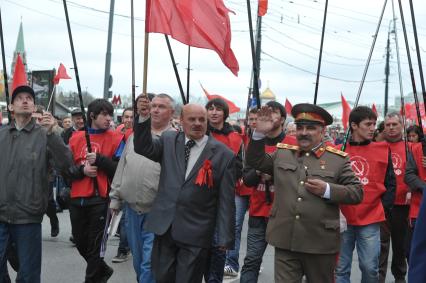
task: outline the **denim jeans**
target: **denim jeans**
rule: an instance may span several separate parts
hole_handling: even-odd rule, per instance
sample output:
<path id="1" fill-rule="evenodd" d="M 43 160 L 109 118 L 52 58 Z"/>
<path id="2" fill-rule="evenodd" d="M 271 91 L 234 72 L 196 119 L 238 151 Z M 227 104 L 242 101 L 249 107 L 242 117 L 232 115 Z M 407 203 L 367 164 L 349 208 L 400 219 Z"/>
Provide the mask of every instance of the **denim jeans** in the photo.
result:
<path id="1" fill-rule="evenodd" d="M 241 276 L 240 283 L 247 283 L 251 282 L 256 283 L 258 280 L 259 272 L 261 265 L 264 253 L 266 249 L 268 244 L 265 239 L 267 223 L 269 218 L 263 217 L 250 216 L 248 225 L 247 246 L 247 252 L 241 272 Z"/>
<path id="2" fill-rule="evenodd" d="M 119 227 L 120 225 L 120 237 L 119 241 L 118 252 L 117 254 L 128 254 L 129 250 L 129 246 L 127 236 L 127 231 L 126 225 L 127 227 L 126 221 L 127 223 L 126 209 L 124 209 L 123 212 L 122 216 L 120 220 Z"/>
<path id="3" fill-rule="evenodd" d="M 235 242 L 234 249 L 227 251 L 226 263 L 224 264 L 230 266 L 234 270 L 238 272 L 239 270 L 239 253 L 240 249 L 241 233 L 245 215 L 248 208 L 249 202 L 249 196 L 243 196 L 235 195 L 236 216 L 235 233 Z"/>
<path id="4" fill-rule="evenodd" d="M 154 234 L 145 230 L 144 230 L 143 226 L 147 216 L 147 214 L 139 214 L 127 205 L 125 205 L 126 221 L 125 221 L 127 236 L 128 243 L 133 256 L 133 264 L 137 277 L 137 281 L 140 283 L 155 283 L 152 272 L 151 267 L 151 255 L 153 244 Z"/>
<path id="5" fill-rule="evenodd" d="M 0 278 L 4 277 L 4 265 L 6 258 L 6 253 L 9 240 L 13 241 L 16 245 L 18 259 L 20 267 L 17 276 L 17 283 L 40 283 L 41 269 L 42 240 L 41 237 L 41 224 L 38 223 L 34 224 L 9 224 L 0 222 L 0 263 L 3 263 L 2 269 L 0 269 Z"/>
<path id="6" fill-rule="evenodd" d="M 353 251 L 356 245 L 359 261 L 359 267 L 362 273 L 361 283 L 377 283 L 379 279 L 379 268 L 380 242 L 380 223 L 374 223 L 363 226 L 358 226 L 348 225 L 347 230 L 342 234 L 341 241 L 341 246 L 338 264 L 336 270 L 336 283 L 350 283 L 351 265 L 352 263 Z"/>

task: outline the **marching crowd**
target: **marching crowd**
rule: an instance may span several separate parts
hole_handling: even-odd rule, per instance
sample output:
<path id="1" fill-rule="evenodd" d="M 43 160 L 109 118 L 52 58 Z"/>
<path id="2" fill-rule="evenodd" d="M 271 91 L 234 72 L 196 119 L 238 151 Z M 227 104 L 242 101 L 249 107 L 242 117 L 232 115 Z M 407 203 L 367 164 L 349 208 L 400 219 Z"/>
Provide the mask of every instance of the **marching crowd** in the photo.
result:
<path id="1" fill-rule="evenodd" d="M 88 105 L 86 118 L 81 111 L 74 111 L 71 117 L 62 119 L 60 127 L 53 116 L 34 104 L 35 97 L 33 89 L 27 86 L 18 86 L 13 92 L 9 109 L 13 116 L 13 122 L 0 128 L 0 143 L 2 150 L 0 165 L 0 282 L 10 282 L 7 261 L 17 270 L 17 282 L 40 283 L 42 248 L 41 223 L 45 213 L 51 218 L 51 237 L 58 236 L 59 228 L 56 216 L 57 200 L 61 197 L 70 214 L 73 241 L 79 253 L 87 263 L 84 283 L 108 282 L 114 271 L 103 259 L 104 233 L 111 215 L 117 215 L 122 211 L 120 244 L 115 261 L 120 262 L 131 251 L 136 280 L 140 283 L 222 282 L 224 277 L 240 277 L 240 282 L 257 282 L 264 254 L 268 244 L 275 248 L 274 271 L 275 282 L 301 282 L 304 276 L 308 282 L 350 282 L 353 253 L 356 247 L 363 282 L 385 282 L 389 252 L 392 246 L 391 272 L 396 282 L 406 282 L 411 241 L 419 213 L 426 176 L 426 161 L 419 138 L 422 132 L 414 126 L 407 129 L 408 140 L 404 139 L 403 121 L 399 113 L 388 113 L 381 126 L 376 127 L 377 114 L 367 107 L 358 105 L 349 115 L 350 139 L 344 143 L 341 137 L 330 137 L 327 127 L 333 123 L 333 117 L 321 107 L 310 104 L 296 104 L 289 114 L 279 102 L 271 101 L 261 108 L 249 110 L 246 127 L 228 123 L 229 111 L 227 103 L 220 98 L 210 99 L 206 105 L 188 104 L 183 106 L 179 119 L 175 119 L 176 102 L 167 94 L 137 96 L 135 108 L 124 109 L 121 126 L 112 129 L 113 105 L 104 99 L 96 99 Z M 247 252 L 243 260 L 239 258 L 242 227 L 248 211 Z M 52 187 L 71 187 L 68 192 L 52 194 Z M 291 113 L 295 123 L 285 123 Z"/>

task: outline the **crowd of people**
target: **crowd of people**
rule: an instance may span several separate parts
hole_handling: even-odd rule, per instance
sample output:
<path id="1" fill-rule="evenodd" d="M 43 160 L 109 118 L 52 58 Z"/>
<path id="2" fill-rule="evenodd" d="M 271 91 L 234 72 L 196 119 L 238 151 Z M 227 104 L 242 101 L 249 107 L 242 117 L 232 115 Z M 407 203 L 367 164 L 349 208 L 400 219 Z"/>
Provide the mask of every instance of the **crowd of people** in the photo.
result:
<path id="1" fill-rule="evenodd" d="M 35 105 L 33 88 L 21 85 L 13 91 L 9 109 L 13 116 L 12 122 L 0 129 L 0 141 L 3 151 L 0 163 L 0 282 L 10 282 L 7 261 L 17 272 L 17 282 L 37 283 L 41 281 L 42 244 L 41 225 L 44 214 L 50 217 L 52 238 L 59 235 L 58 210 L 69 209 L 72 232 L 71 240 L 86 263 L 84 283 L 107 283 L 114 271 L 104 260 L 105 229 L 111 216 L 120 215 L 120 244 L 113 262 L 124 262 L 131 252 L 136 282 L 222 282 L 224 277 L 235 278 L 240 275 L 240 282 L 258 282 L 263 256 L 268 245 L 275 249 L 274 270 L 275 282 L 301 282 L 303 277 L 309 282 L 350 282 L 353 252 L 356 247 L 363 282 L 385 282 L 390 248 L 392 248 L 391 271 L 396 282 L 406 282 L 407 270 L 411 267 L 410 248 L 418 217 L 426 178 L 426 165 L 421 142 L 422 132 L 416 125 L 404 130 L 402 118 L 399 113 L 388 113 L 376 129 L 377 114 L 367 107 L 358 105 L 349 115 L 350 139 L 343 145 L 343 137 L 327 131 L 333 120 L 332 116 L 321 107 L 310 104 L 296 104 L 289 114 L 281 103 L 271 101 L 261 108 L 248 110 L 247 125 L 228 122 L 230 108 L 222 98 L 210 99 L 206 105 L 188 104 L 183 106 L 181 113 L 175 113 L 176 103 L 168 94 L 140 95 L 135 102 L 135 109 L 127 108 L 123 111 L 120 126 L 112 128 L 114 107 L 105 99 L 96 99 L 88 105 L 86 117 L 79 109 L 59 121 L 41 107 Z M 244 259 L 240 259 L 242 226 L 248 214 L 247 249 Z M 412 275 L 413 282 L 426 282 L 424 272 Z M 294 122 L 286 122 L 291 113 Z"/>

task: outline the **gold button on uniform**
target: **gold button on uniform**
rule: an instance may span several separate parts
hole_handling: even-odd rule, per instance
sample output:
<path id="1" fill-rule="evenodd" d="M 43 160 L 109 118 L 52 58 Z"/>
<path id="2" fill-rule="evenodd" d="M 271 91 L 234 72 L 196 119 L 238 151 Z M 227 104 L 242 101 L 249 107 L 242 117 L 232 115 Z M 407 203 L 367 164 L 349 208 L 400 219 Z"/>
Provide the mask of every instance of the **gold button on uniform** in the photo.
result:
<path id="1" fill-rule="evenodd" d="M 305 156 L 308 156 L 306 157 L 310 156 L 310 153 L 306 152 L 308 153 L 305 153 Z"/>
<path id="2" fill-rule="evenodd" d="M 303 186 L 304 185 L 304 181 L 300 181 L 300 185 Z"/>
<path id="3" fill-rule="evenodd" d="M 297 200 L 299 202 L 301 202 L 303 200 L 300 196 Z"/>
<path id="4" fill-rule="evenodd" d="M 304 169 L 307 170 L 309 168 L 306 166 L 304 166 Z"/>
<path id="5" fill-rule="evenodd" d="M 296 220 L 300 219 L 300 217 L 301 216 L 297 215 L 295 217 Z"/>

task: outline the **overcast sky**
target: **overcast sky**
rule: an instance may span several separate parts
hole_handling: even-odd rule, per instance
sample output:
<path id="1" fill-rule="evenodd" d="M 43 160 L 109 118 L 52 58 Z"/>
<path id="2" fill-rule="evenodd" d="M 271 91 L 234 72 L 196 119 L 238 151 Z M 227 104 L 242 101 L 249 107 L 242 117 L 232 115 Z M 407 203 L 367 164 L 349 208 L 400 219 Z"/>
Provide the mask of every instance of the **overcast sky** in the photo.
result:
<path id="1" fill-rule="evenodd" d="M 325 0 L 270 0 L 268 13 L 263 19 L 263 32 L 261 69 L 262 91 L 269 85 L 279 101 L 284 102 L 287 97 L 293 104 L 301 102 L 313 102 L 322 23 Z M 348 101 L 355 99 L 384 1 L 380 0 L 330 0 L 321 73 L 318 103 L 340 101 L 341 91 Z M 57 68 L 62 61 L 73 78 L 72 62 L 62 0 L 0 0 L 5 41 L 7 67 L 10 68 L 21 18 L 23 22 L 28 66 L 32 70 Z M 235 77 L 223 64 L 214 51 L 193 48 L 191 52 L 191 95 L 203 96 L 199 81 L 210 92 L 222 95 L 232 100 L 241 107 L 245 107 L 251 71 L 251 59 L 246 0 L 225 0 L 225 5 L 237 14 L 230 14 L 232 31 L 232 47 L 240 65 L 239 77 Z M 102 97 L 108 24 L 109 0 L 74 0 L 68 2 L 68 6 L 82 88 L 98 97 Z M 112 46 L 111 74 L 115 77 L 112 89 L 114 93 L 131 94 L 130 9 L 130 1 L 116 0 L 115 7 L 114 30 Z M 384 85 L 385 49 L 392 13 L 392 2 L 389 0 L 361 97 L 360 103 L 371 103 L 384 104 Z M 148 92 L 167 92 L 178 98 L 180 96 L 163 35 L 150 34 Z M 143 61 L 144 1 L 135 0 L 135 11 L 136 85 L 142 86 Z M 423 65 L 426 65 L 426 1 L 413 0 L 415 9 Z M 402 65 L 404 93 L 412 91 L 399 13 L 397 9 L 397 29 Z M 187 47 L 172 39 L 172 45 L 185 90 L 186 88 Z M 390 105 L 399 95 L 395 42 L 391 38 L 392 54 L 390 84 Z M 418 73 L 408 0 L 403 0 L 405 15 L 414 65 L 414 73 Z M 75 79 L 61 81 L 60 86 L 65 90 L 77 90 Z M 252 8 L 257 10 L 256 1 L 252 1 Z M 420 81 L 416 82 L 420 90 Z"/>

